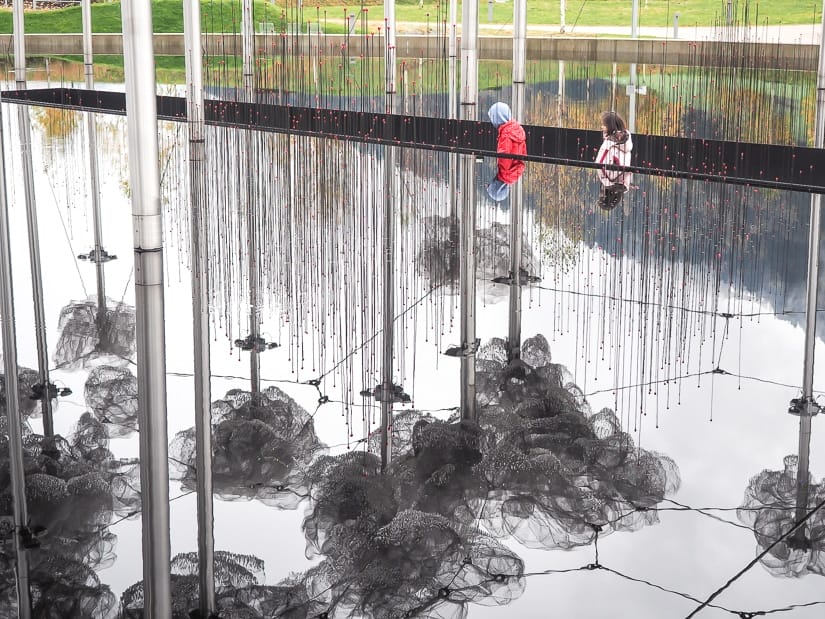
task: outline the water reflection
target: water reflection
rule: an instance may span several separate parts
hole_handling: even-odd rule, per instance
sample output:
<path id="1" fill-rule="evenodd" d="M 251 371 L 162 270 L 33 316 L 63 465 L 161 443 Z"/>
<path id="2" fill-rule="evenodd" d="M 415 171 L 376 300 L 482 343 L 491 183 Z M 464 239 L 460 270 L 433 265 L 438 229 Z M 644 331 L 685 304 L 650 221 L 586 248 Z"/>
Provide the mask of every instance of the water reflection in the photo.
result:
<path id="1" fill-rule="evenodd" d="M 33 617 L 108 617 L 115 606 L 117 600 L 110 589 L 99 580 L 96 571 L 114 563 L 116 538 L 107 528 L 111 521 L 113 501 L 109 466 L 113 459 L 105 429 L 88 413 L 81 417 L 69 438 L 40 436 L 26 429 L 23 444 L 29 524 L 26 544 L 30 560 L 29 575 L 32 595 Z M 0 586 L 0 608 L 12 609 L 16 601 L 13 544 L 0 544 L 0 564 L 3 576 Z M 3 456 L 0 460 L 0 514 L 12 513 L 7 435 L 4 416 L 0 421 L 0 452 Z M 16 533 L 8 529 L 6 538 Z"/>
<path id="2" fill-rule="evenodd" d="M 108 307 L 101 312 L 95 299 L 90 299 L 85 301 L 72 303 L 64 307 L 61 311 L 58 324 L 60 335 L 53 354 L 54 363 L 60 368 L 72 369 L 84 366 L 98 359 L 127 362 L 135 358 L 135 309 L 123 303 L 110 302 Z"/>
<path id="3" fill-rule="evenodd" d="M 225 500 L 256 499 L 270 506 L 293 510 L 307 494 L 303 471 L 315 457 L 325 449 L 316 436 L 311 416 L 284 392 L 273 386 L 258 394 L 237 390 L 229 391 L 223 399 L 212 403 L 213 440 L 213 486 L 215 495 Z M 172 464 L 172 478 L 180 480 L 184 489 L 194 490 L 196 481 L 195 456 L 195 429 L 190 428 L 176 434 L 169 451 Z"/>
<path id="4" fill-rule="evenodd" d="M 216 550 L 214 560 L 216 596 L 216 609 L 219 616 L 226 617 L 252 619 L 278 617 L 306 618 L 318 615 L 305 612 L 296 614 L 289 610 L 294 607 L 313 608 L 306 604 L 306 595 L 302 596 L 289 585 L 265 586 L 264 563 L 257 557 Z M 181 553 L 171 559 L 172 619 L 188 619 L 201 616 L 199 612 L 198 583 L 198 553 Z M 126 589 L 121 597 L 121 619 L 139 619 L 144 617 L 144 593 L 141 581 Z"/>
<path id="5" fill-rule="evenodd" d="M 737 514 L 740 521 L 753 528 L 759 552 L 768 551 L 759 561 L 773 576 L 800 577 L 810 574 L 825 576 L 825 512 L 817 510 L 800 529 L 799 535 L 786 536 L 797 521 L 797 474 L 798 458 L 795 454 L 784 457 L 784 468 L 780 471 L 766 469 L 751 479 Z M 806 482 L 809 486 L 808 510 L 825 501 L 825 481 L 815 484 L 809 474 Z"/>
<path id="6" fill-rule="evenodd" d="M 138 417 L 137 378 L 128 368 L 105 365 L 100 365 L 91 370 L 85 383 L 84 390 L 85 401 L 95 418 L 107 428 L 108 435 L 113 438 L 126 436 L 138 430 Z"/>

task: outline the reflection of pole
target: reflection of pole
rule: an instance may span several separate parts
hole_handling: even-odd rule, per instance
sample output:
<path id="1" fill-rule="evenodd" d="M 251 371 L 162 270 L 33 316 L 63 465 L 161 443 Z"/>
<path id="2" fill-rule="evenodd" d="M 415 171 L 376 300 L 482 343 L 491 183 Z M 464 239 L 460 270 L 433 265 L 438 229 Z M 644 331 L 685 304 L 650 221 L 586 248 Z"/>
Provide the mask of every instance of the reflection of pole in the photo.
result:
<path id="1" fill-rule="evenodd" d="M 521 317 L 522 307 L 521 300 L 522 270 L 521 262 L 522 252 L 522 232 L 523 224 L 522 201 L 523 191 L 521 182 L 517 182 L 511 189 L 510 272 L 508 354 L 510 360 L 520 358 L 521 335 Z M 513 117 L 523 123 L 524 105 L 526 46 L 526 0 L 514 0 L 513 77 Z"/>
<path id="2" fill-rule="evenodd" d="M 461 194 L 460 249 L 461 361 L 461 416 L 465 419 L 476 419 L 475 384 L 475 351 L 476 347 L 475 302 L 476 289 L 475 234 L 475 155 L 465 153 L 461 158 Z M 478 72 L 477 45 L 478 27 L 478 2 L 462 2 L 461 70 L 461 119 L 477 120 Z"/>
<path id="3" fill-rule="evenodd" d="M 448 103 L 447 118 L 452 119 L 457 118 L 456 66 L 457 62 L 457 0 L 449 0 L 449 26 L 450 30 L 449 35 L 448 92 Z M 457 184 L 457 172 L 458 162 L 456 153 L 449 153 L 448 158 L 448 186 L 450 205 L 450 214 L 453 221 L 457 218 L 458 203 Z"/>
<path id="4" fill-rule="evenodd" d="M 247 223 L 249 266 L 249 295 L 250 317 L 249 329 L 250 355 L 250 373 L 251 391 L 256 394 L 260 392 L 259 340 L 260 336 L 260 303 L 259 298 L 258 253 L 257 202 L 254 194 L 252 149 L 253 145 L 251 129 L 243 130 L 244 151 L 246 156 L 245 191 L 245 202 L 247 210 Z M 253 73 L 254 51 L 253 11 L 252 0 L 242 0 L 242 64 L 244 101 L 251 104 L 254 100 L 254 77 Z"/>
<path id="5" fill-rule="evenodd" d="M 166 416 L 166 374 L 164 314 L 162 221 L 158 161 L 158 134 L 151 3 L 129 0 L 122 3 L 123 46 L 134 242 L 140 461 L 142 505 L 144 613 L 149 617 L 171 617 L 168 455 Z"/>
<path id="6" fill-rule="evenodd" d="M 199 593 L 200 617 L 211 617 L 215 610 L 213 485 L 212 472 L 210 333 L 209 324 L 208 234 L 205 198 L 205 119 L 202 65 L 200 2 L 184 2 L 184 26 L 186 50 L 186 69 L 188 89 L 187 111 L 189 135 L 191 232 L 194 368 L 197 514 L 198 530 Z"/>
<path id="7" fill-rule="evenodd" d="M 99 326 L 106 316 L 106 306 L 102 233 L 98 164 L 96 146 L 96 126 L 94 113 L 87 111 L 86 116 L 89 147 L 90 179 L 90 189 L 92 205 L 94 236 L 94 249 L 92 253 L 96 268 L 97 295 L 98 309 L 97 319 Z M 81 0 L 83 38 L 85 87 L 89 90 L 94 89 L 92 34 L 91 7 L 91 0 Z"/>
<path id="8" fill-rule="evenodd" d="M 797 521 L 806 515 L 808 507 L 809 483 L 808 475 L 812 416 L 820 409 L 813 399 L 813 379 L 816 330 L 821 207 L 821 194 L 813 194 L 811 200 L 811 208 L 809 229 L 808 270 L 807 274 L 805 340 L 803 367 L 803 380 L 801 406 L 797 408 L 800 418 L 797 482 L 796 509 Z M 817 83 L 817 104 L 815 120 L 814 147 L 820 149 L 825 148 L 825 0 L 823 1 L 822 34 L 820 44 Z M 805 537 L 805 527 L 799 527 L 793 537 L 800 540 Z"/>
<path id="9" fill-rule="evenodd" d="M 46 327 L 38 225 L 32 160 L 30 116 L 26 105 L 18 105 L 18 119 L 27 220 L 30 264 L 34 306 L 34 314 L 38 363 L 38 373 L 39 385 L 35 395 L 40 396 L 44 435 L 50 438 L 54 434 L 52 409 L 51 388 L 46 333 Z M 15 0 L 13 7 L 14 53 L 16 88 L 23 91 L 26 87 L 25 40 L 23 16 L 23 0 Z"/>
<path id="10" fill-rule="evenodd" d="M 382 260 L 383 268 L 383 336 L 382 359 L 381 412 L 381 469 L 385 471 L 392 459 L 392 443 L 390 433 L 394 397 L 393 372 L 394 316 L 394 273 L 395 217 L 396 203 L 395 182 L 397 151 L 396 147 L 387 147 L 385 151 L 384 208 Z M 394 113 L 395 109 L 396 79 L 395 0 L 384 0 L 385 24 L 385 63 L 386 113 Z"/>
<path id="11" fill-rule="evenodd" d="M 2 333 L 2 347 L 5 378 L 5 399 L 9 448 L 9 469 L 15 532 L 14 545 L 16 556 L 16 575 L 18 614 L 19 619 L 29 619 L 31 615 L 31 603 L 29 590 L 28 557 L 23 542 L 23 535 L 28 529 L 28 520 L 25 487 L 22 438 L 22 426 L 18 404 L 19 398 L 15 320 L 13 297 L 13 288 L 5 165 L 2 156 L 4 149 L 2 128 L 3 124 L 0 118 L 0 329 Z"/>
<path id="12" fill-rule="evenodd" d="M 637 85 L 637 64 L 633 62 L 630 66 L 630 83 L 628 87 L 629 101 L 628 128 L 631 133 L 635 132 L 636 128 L 636 107 Z M 637 40 L 639 33 L 639 4 L 638 0 L 633 0 L 632 6 L 631 27 L 631 37 Z"/>

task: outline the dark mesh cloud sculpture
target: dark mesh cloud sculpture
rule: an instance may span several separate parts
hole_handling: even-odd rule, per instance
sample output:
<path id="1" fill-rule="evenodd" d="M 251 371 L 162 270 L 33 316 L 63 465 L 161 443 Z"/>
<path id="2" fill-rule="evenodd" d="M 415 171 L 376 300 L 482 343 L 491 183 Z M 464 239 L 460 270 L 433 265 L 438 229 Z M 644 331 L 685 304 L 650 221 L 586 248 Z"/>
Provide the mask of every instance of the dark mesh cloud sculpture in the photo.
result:
<path id="1" fill-rule="evenodd" d="M 760 553 L 788 532 L 796 522 L 798 456 L 790 455 L 784 458 L 784 467 L 782 471 L 764 470 L 750 479 L 741 507 L 737 511 L 738 520 L 753 528 Z M 825 515 L 820 509 L 808 519 L 804 526 L 774 546 L 761 560 L 761 564 L 773 575 L 787 577 L 800 577 L 810 574 L 825 576 Z M 809 475 L 808 511 L 825 499 L 825 481 L 815 484 Z"/>
<path id="2" fill-rule="evenodd" d="M 306 495 L 303 470 L 324 448 L 317 438 L 310 415 L 279 388 L 270 387 L 259 394 L 238 390 L 229 391 L 224 398 L 212 403 L 213 481 L 215 495 L 226 500 L 256 499 L 275 507 L 293 509 Z M 170 452 L 173 478 L 180 480 L 184 488 L 195 489 L 195 442 L 194 427 L 177 434 L 171 443 Z"/>
<path id="3" fill-rule="evenodd" d="M 105 365 L 94 367 L 90 373 L 85 383 L 84 394 L 87 405 L 97 419 L 106 426 L 109 436 L 113 438 L 126 436 L 138 430 L 138 420 L 137 377 L 127 368 Z"/>
<path id="4" fill-rule="evenodd" d="M 67 369 L 83 367 L 93 361 L 101 358 L 111 363 L 132 360 L 135 354 L 135 308 L 122 303 L 110 302 L 101 316 L 98 310 L 97 300 L 93 297 L 83 301 L 71 303 L 61 310 L 58 325 L 60 335 L 53 353 L 53 360 L 57 367 Z"/>

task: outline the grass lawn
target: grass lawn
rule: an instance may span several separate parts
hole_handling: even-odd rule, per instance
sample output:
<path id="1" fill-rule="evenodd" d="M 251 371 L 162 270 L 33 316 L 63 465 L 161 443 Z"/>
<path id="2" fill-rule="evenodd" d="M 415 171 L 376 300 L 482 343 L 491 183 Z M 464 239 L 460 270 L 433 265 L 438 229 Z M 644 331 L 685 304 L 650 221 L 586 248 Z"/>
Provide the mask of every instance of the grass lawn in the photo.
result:
<path id="1" fill-rule="evenodd" d="M 253 0 L 254 22 L 268 23 L 275 32 L 294 32 L 299 23 L 305 29 L 307 22 L 320 23 L 324 32 L 331 34 L 345 32 L 345 15 L 357 15 L 357 29 L 361 32 L 374 32 L 383 25 L 383 3 L 372 1 L 347 3 L 337 0 L 313 0 L 299 13 L 296 0 L 281 1 Z M 641 26 L 671 26 L 675 12 L 680 12 L 680 24 L 684 26 L 709 26 L 724 22 L 727 0 L 639 0 Z M 731 0 L 737 22 L 780 24 L 801 24 L 820 23 L 822 0 Z M 570 26 L 628 25 L 631 18 L 631 0 L 566 0 L 566 23 Z M 25 28 L 27 33 L 78 33 L 82 31 L 80 6 L 25 12 Z M 201 0 L 202 27 L 204 32 L 240 32 L 240 0 Z M 448 20 L 448 3 L 431 0 L 399 0 L 396 5 L 397 21 L 436 24 Z M 152 0 L 155 33 L 183 32 L 182 0 Z M 120 2 L 100 2 L 92 5 L 93 31 L 99 33 L 117 33 L 121 31 Z M 529 0 L 527 4 L 528 24 L 559 24 L 559 0 Z M 159 79 L 171 82 L 183 81 L 183 58 L 156 58 Z M 496 0 L 493 4 L 493 24 L 512 24 L 513 0 Z M 115 79 L 122 74 L 122 57 L 95 56 L 95 62 L 102 72 Z M 12 9 L 0 8 L 0 33 L 12 33 Z M 479 0 L 479 20 L 482 25 L 488 23 L 488 1 Z M 489 85 L 495 84 L 495 77 L 482 69 L 479 80 Z M 458 20 L 462 16 L 458 5 Z M 76 60 L 66 56 L 67 62 Z"/>
<path id="2" fill-rule="evenodd" d="M 297 15 L 296 0 L 273 2 L 254 0 L 254 22 L 270 22 L 277 31 L 289 28 L 289 24 L 320 21 L 326 33 L 342 32 L 345 14 L 355 14 L 369 31 L 375 31 L 383 23 L 383 4 L 370 0 L 362 13 L 360 1 L 348 3 L 337 0 L 314 0 Z M 640 25 L 670 27 L 675 13 L 680 13 L 680 24 L 687 26 L 711 26 L 725 21 L 727 0 L 640 0 Z M 778 24 L 809 24 L 820 22 L 822 0 L 730 0 L 738 22 Z M 589 26 L 630 24 L 632 0 L 566 0 L 566 23 Z M 77 33 L 82 32 L 80 6 L 61 9 L 26 11 L 25 28 L 28 33 Z M 207 32 L 238 31 L 240 22 L 240 2 L 227 0 L 203 0 L 201 4 L 203 30 Z M 444 22 L 448 17 L 448 3 L 431 0 L 399 0 L 396 5 L 396 20 L 407 22 Z M 152 0 L 155 32 L 183 32 L 182 0 Z M 100 33 L 121 32 L 120 4 L 116 2 L 92 4 L 93 30 Z M 559 24 L 559 0 L 530 0 L 527 4 L 528 24 Z M 511 24 L 513 16 L 513 0 L 493 1 L 493 24 Z M 10 33 L 12 29 L 12 9 L 1 8 L 0 13 L 0 33 Z M 482 25 L 488 23 L 488 1 L 479 0 L 479 20 Z M 459 5 L 458 20 L 462 19 Z"/>

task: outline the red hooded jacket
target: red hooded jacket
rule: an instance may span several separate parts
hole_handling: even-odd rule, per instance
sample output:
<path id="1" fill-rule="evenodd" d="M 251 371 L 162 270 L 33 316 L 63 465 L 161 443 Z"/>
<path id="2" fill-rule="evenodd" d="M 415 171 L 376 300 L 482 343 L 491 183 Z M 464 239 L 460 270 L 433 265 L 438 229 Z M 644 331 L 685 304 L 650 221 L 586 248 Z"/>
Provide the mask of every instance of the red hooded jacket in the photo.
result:
<path id="1" fill-rule="evenodd" d="M 521 155 L 526 155 L 526 136 L 523 128 L 516 120 L 510 120 L 499 126 L 498 133 L 497 152 Z M 522 160 L 499 158 L 497 178 L 508 185 L 514 183 L 522 176 L 526 163 Z"/>

